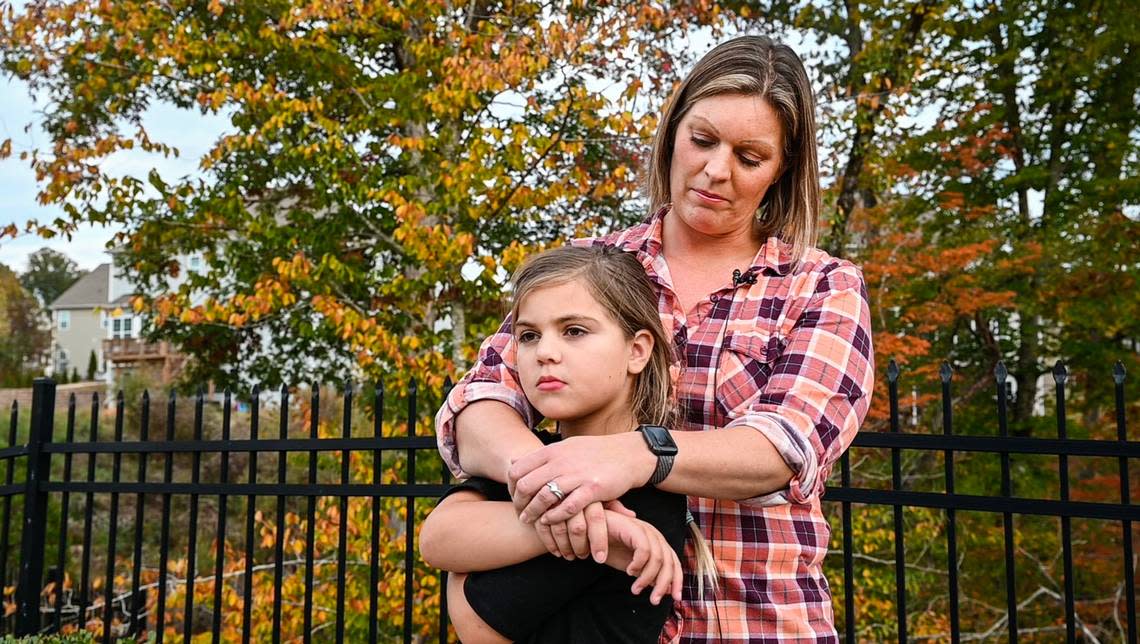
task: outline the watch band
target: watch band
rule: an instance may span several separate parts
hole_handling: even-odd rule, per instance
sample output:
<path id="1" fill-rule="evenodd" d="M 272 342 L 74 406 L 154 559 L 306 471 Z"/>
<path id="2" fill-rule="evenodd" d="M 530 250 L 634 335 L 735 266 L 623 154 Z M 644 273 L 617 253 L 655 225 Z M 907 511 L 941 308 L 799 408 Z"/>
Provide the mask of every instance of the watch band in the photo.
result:
<path id="1" fill-rule="evenodd" d="M 657 455 L 657 463 L 653 474 L 648 481 L 646 485 L 656 485 L 665 480 L 671 471 L 675 459 L 675 455 Z"/>

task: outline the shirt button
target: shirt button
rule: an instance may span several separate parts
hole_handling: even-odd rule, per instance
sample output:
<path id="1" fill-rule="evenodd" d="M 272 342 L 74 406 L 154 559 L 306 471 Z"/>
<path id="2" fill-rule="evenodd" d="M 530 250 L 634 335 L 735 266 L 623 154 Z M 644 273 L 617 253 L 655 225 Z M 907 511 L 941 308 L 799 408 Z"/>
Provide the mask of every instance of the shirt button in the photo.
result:
<path id="1" fill-rule="evenodd" d="M 715 294 L 710 297 L 710 302 L 715 303 L 719 301 L 719 295 L 715 295 Z"/>

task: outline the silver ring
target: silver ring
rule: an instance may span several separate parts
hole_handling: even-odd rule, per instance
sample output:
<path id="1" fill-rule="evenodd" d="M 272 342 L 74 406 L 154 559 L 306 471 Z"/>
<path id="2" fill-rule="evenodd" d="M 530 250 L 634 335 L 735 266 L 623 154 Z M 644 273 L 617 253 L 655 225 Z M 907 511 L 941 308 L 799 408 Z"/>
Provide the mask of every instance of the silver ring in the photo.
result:
<path id="1" fill-rule="evenodd" d="M 558 500 L 560 503 L 565 497 L 565 495 L 554 480 L 550 480 L 546 485 L 546 487 Z"/>

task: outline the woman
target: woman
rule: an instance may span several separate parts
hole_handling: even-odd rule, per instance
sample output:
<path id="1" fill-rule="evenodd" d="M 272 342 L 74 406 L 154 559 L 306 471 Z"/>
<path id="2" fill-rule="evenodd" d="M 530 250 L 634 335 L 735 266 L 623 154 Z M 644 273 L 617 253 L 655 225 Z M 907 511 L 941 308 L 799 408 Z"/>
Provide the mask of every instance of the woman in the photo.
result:
<path id="1" fill-rule="evenodd" d="M 652 215 L 635 227 L 587 243 L 611 245 L 636 254 L 658 291 L 661 320 L 683 359 L 677 388 L 683 416 L 678 429 L 652 443 L 636 433 L 568 439 L 544 448 L 529 430 L 536 418 L 517 384 L 510 320 L 481 347 L 480 360 L 452 392 L 436 418 L 443 459 L 458 476 L 479 475 L 508 483 L 521 520 L 533 524 L 552 552 L 604 559 L 606 538 L 602 503 L 648 482 L 667 492 L 683 493 L 717 560 L 721 582 L 718 592 L 697 598 L 690 550 L 686 550 L 684 591 L 661 635 L 661 641 L 708 641 L 773 638 L 782 641 L 836 641 L 830 593 L 821 565 L 830 535 L 819 500 L 831 467 L 852 440 L 866 414 L 874 377 L 866 291 L 858 268 L 812 247 L 818 234 L 819 196 L 813 98 L 805 70 L 792 49 L 752 35 L 723 43 L 701 59 L 665 108 L 653 146 L 647 183 Z"/>

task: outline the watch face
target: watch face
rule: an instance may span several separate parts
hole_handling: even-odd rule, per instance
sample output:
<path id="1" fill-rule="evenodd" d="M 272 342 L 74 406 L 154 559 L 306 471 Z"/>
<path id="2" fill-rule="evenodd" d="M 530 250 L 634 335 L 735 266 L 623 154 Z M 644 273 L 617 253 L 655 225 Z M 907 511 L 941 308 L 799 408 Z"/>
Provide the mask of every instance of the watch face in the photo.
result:
<path id="1" fill-rule="evenodd" d="M 644 425 L 639 428 L 646 440 L 651 450 L 655 455 L 660 456 L 676 455 L 678 450 L 677 446 L 667 429 L 661 426 L 649 425 Z"/>

